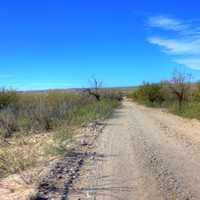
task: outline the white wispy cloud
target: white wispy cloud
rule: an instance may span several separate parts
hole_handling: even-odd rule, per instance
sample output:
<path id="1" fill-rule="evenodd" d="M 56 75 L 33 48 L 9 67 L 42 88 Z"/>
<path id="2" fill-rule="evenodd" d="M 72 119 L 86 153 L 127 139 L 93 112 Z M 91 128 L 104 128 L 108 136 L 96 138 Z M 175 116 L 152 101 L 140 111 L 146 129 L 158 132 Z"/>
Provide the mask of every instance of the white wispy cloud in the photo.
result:
<path id="1" fill-rule="evenodd" d="M 190 66 L 190 68 L 197 69 L 199 70 L 200 68 L 200 58 L 181 58 L 183 59 L 179 58 L 181 59 L 176 59 L 176 62 L 180 64 L 187 65 L 185 66 Z"/>
<path id="2" fill-rule="evenodd" d="M 159 37 L 150 37 L 149 40 L 150 43 L 158 45 L 162 47 L 164 47 L 164 51 L 170 54 L 175 55 L 200 55 L 200 39 L 193 38 L 187 39 L 188 38 L 178 39 L 170 39 L 162 38 L 158 36 Z"/>
<path id="3" fill-rule="evenodd" d="M 180 31 L 184 31 L 184 30 L 189 28 L 189 26 L 175 19 L 163 16 L 154 16 L 149 19 L 149 25 L 153 27 L 162 28 L 168 30 Z"/>
<path id="4" fill-rule="evenodd" d="M 149 20 L 149 26 L 153 28 L 158 28 L 167 32 L 165 37 L 161 36 L 152 36 L 148 38 L 148 41 L 152 44 L 160 46 L 162 51 L 163 51 L 168 54 L 173 56 L 174 60 L 175 61 L 179 64 L 181 64 L 194 69 L 199 69 L 200 71 L 200 58 L 199 60 L 200 54 L 200 27 L 194 27 L 194 26 L 190 21 L 190 25 L 188 22 L 181 21 L 173 18 L 170 18 L 162 16 L 157 16 L 159 17 L 151 17 Z M 174 36 L 169 38 L 167 36 L 169 32 L 170 31 L 175 31 Z"/>

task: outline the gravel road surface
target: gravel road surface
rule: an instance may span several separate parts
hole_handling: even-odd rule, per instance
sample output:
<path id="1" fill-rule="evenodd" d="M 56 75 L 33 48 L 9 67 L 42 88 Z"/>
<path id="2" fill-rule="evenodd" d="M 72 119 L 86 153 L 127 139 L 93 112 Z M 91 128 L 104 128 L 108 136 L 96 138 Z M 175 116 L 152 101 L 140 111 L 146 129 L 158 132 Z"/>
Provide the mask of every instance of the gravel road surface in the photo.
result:
<path id="1" fill-rule="evenodd" d="M 92 159 L 84 166 L 78 179 L 70 191 L 69 200 L 81 200 L 85 199 L 92 200 L 181 200 L 200 200 L 200 122 L 194 120 L 184 119 L 162 111 L 159 109 L 147 108 L 124 99 L 122 107 L 115 112 L 113 117 L 107 121 L 107 126 L 96 141 L 96 145 L 91 151 L 96 152 L 96 156 Z"/>

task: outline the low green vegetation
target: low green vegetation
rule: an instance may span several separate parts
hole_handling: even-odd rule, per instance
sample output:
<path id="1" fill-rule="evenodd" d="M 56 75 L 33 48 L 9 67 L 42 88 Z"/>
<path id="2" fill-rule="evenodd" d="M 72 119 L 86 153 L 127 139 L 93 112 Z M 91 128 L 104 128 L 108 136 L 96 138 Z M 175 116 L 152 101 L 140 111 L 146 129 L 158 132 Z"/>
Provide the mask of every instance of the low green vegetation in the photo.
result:
<path id="1" fill-rule="evenodd" d="M 2 90 L 0 93 L 0 138 L 8 138 L 14 135 L 19 134 L 30 134 L 53 130 L 60 126 L 64 123 L 70 126 L 74 124 L 86 123 L 91 120 L 107 115 L 110 111 L 116 105 L 117 99 L 112 97 L 111 95 L 102 95 L 101 101 L 97 101 L 91 96 L 86 95 L 83 93 L 72 93 L 53 91 L 48 92 L 44 93 L 32 94 L 27 93 L 21 94 L 17 94 L 14 92 Z"/>
<path id="2" fill-rule="evenodd" d="M 98 100 L 92 95 L 89 94 L 85 91 L 76 92 L 56 91 L 52 91 L 40 93 L 18 93 L 13 91 L 2 89 L 0 92 L 0 177 L 2 177 L 12 173 L 23 171 L 28 167 L 32 167 L 41 161 L 45 161 L 49 156 L 61 154 L 65 152 L 67 143 L 71 142 L 75 130 L 93 121 L 103 119 L 107 117 L 111 114 L 113 109 L 117 107 L 120 99 L 118 94 L 102 90 L 94 91 L 99 93 L 100 97 Z"/>
<path id="3" fill-rule="evenodd" d="M 162 107 L 167 109 L 171 112 L 178 115 L 189 118 L 193 118 L 200 119 L 200 83 L 190 83 L 191 76 L 185 73 L 175 72 L 170 80 L 159 82 L 161 83 L 145 83 L 134 90 L 130 97 L 139 103 L 144 104 L 148 106 L 155 107 Z"/>
<path id="4" fill-rule="evenodd" d="M 162 90 L 162 84 L 155 84 L 145 83 L 142 85 L 137 89 L 136 89 L 132 95 L 132 97 L 136 100 L 141 103 L 143 103 L 147 105 L 153 106 L 160 105 L 158 106 L 162 105 L 162 104 L 165 99 L 164 94 Z"/>

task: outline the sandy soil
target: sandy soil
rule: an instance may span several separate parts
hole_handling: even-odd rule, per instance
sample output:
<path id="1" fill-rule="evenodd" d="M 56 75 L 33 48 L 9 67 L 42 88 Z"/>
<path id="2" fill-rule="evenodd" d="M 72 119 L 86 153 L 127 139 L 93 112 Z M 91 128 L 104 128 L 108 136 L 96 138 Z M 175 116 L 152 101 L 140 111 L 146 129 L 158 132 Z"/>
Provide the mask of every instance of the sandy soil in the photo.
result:
<path id="1" fill-rule="evenodd" d="M 107 126 L 97 140 L 96 147 L 92 150 L 96 152 L 96 156 L 88 162 L 88 164 L 82 169 L 80 177 L 76 182 L 70 192 L 70 200 L 86 199 L 97 200 L 189 200 L 200 200 L 200 121 L 184 119 L 162 111 L 158 109 L 147 108 L 129 101 L 124 101 L 122 108 L 117 110 L 112 118 L 107 121 Z"/>

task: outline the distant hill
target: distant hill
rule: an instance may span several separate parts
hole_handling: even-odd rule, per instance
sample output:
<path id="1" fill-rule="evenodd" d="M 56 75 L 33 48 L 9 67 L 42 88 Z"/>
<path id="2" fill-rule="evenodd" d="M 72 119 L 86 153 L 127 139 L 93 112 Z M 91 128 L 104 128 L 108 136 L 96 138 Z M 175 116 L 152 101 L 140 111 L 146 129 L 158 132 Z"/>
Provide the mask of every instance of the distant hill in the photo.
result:
<path id="1" fill-rule="evenodd" d="M 49 91 L 56 91 L 71 92 L 80 92 L 86 89 L 84 88 L 71 88 L 67 89 L 54 89 L 38 90 L 32 90 L 20 91 L 20 90 L 16 92 L 23 93 L 45 93 Z M 129 93 L 133 91 L 133 90 L 137 88 L 136 86 L 132 86 L 122 87 L 118 86 L 120 87 L 104 87 L 100 89 L 105 90 L 113 90 L 118 91 L 124 93 Z"/>

